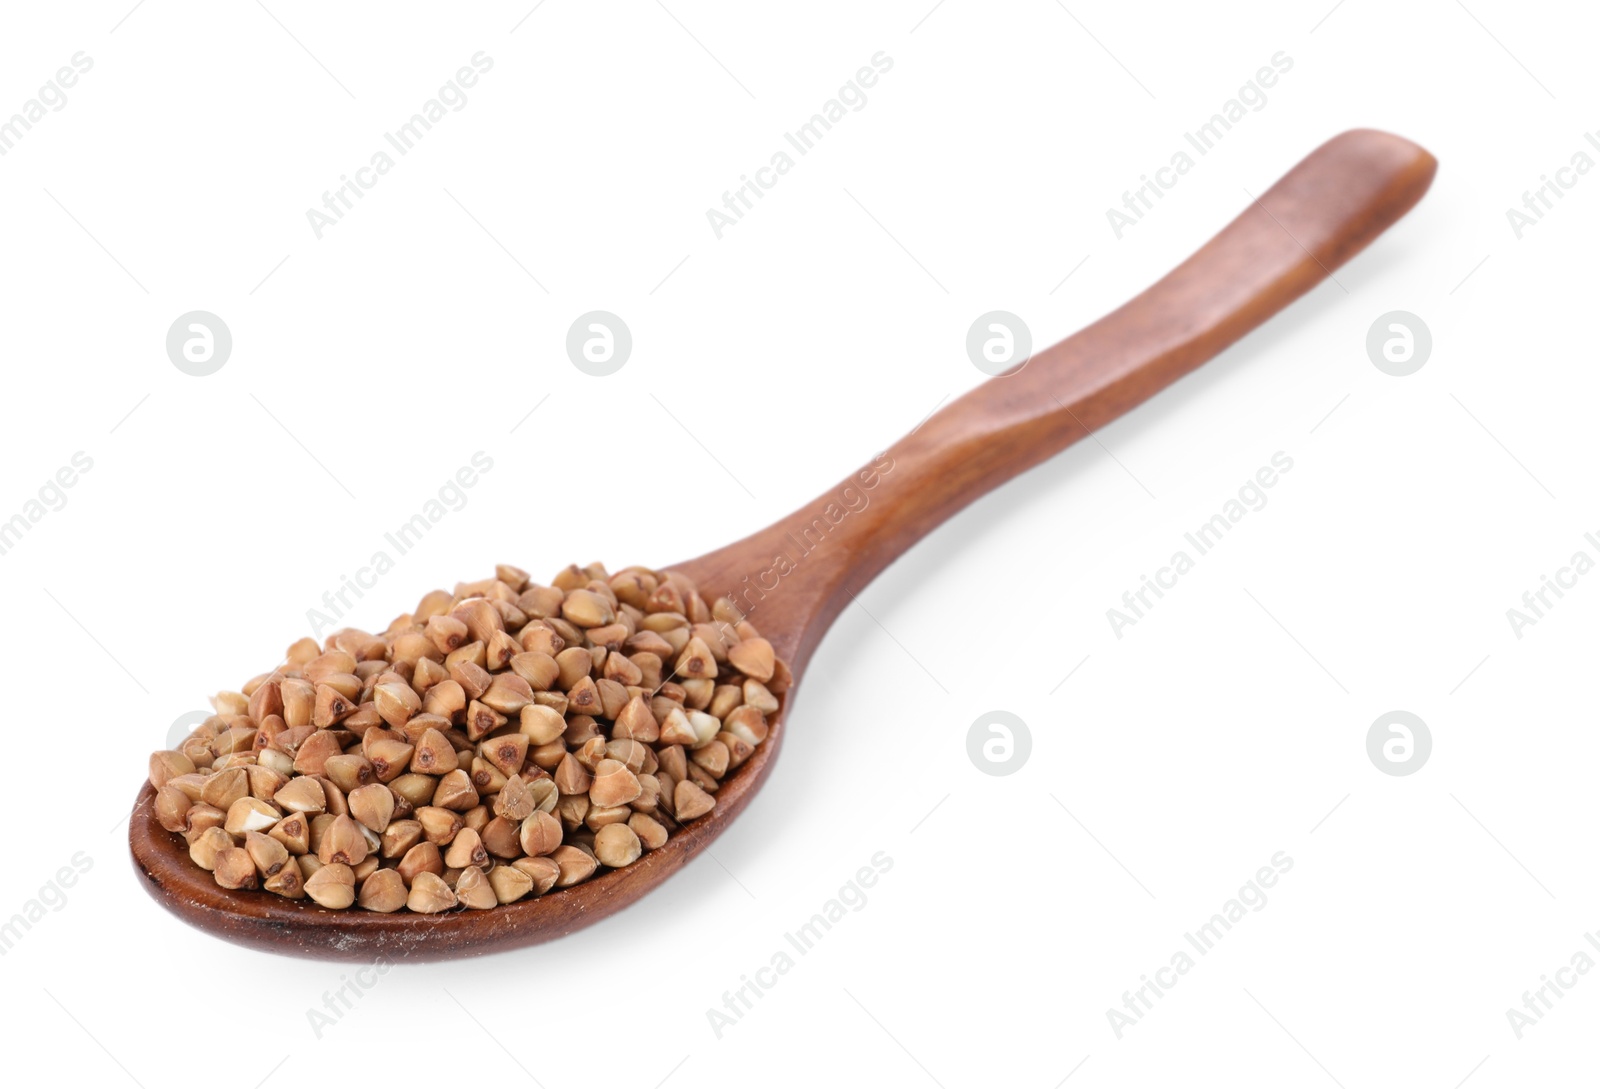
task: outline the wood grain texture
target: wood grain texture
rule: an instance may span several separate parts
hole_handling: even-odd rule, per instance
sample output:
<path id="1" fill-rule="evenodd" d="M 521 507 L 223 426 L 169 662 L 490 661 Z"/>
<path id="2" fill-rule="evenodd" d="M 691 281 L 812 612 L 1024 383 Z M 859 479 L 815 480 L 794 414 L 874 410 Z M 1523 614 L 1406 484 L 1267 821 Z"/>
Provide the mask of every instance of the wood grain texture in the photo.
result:
<path id="1" fill-rule="evenodd" d="M 1338 135 L 1314 151 L 1193 256 L 1132 301 L 1005 375 L 991 379 L 948 406 L 886 451 L 870 487 L 854 475 L 784 519 L 732 545 L 675 567 L 697 581 L 708 600 L 725 595 L 737 598 L 793 671 L 797 684 L 785 697 L 767 740 L 724 784 L 715 809 L 624 870 L 610 871 L 574 888 L 486 911 L 459 911 L 435 916 L 334 911 L 264 893 L 224 891 L 190 860 L 182 837 L 161 829 L 149 805 L 154 792 L 145 784 L 130 822 L 130 845 L 136 867 L 157 900 L 184 920 L 228 939 L 275 952 L 369 961 L 379 954 L 422 960 L 481 954 L 557 938 L 605 917 L 638 900 L 704 849 L 748 805 L 778 756 L 801 676 L 818 642 L 855 593 L 927 533 L 973 500 L 1127 412 L 1214 356 L 1326 278 L 1407 212 L 1425 194 L 1437 167 L 1432 155 L 1405 139 L 1368 129 Z"/>

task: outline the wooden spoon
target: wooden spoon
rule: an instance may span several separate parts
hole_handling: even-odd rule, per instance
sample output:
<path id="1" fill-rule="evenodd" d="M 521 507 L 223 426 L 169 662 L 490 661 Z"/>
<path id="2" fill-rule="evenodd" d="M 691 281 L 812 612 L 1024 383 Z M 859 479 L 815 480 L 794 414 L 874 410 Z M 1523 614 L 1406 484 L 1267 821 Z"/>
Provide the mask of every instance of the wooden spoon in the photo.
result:
<path id="1" fill-rule="evenodd" d="M 799 679 L 820 639 L 855 594 L 924 535 L 975 499 L 1120 416 L 1214 356 L 1327 277 L 1413 207 L 1431 184 L 1437 163 L 1429 153 L 1399 136 L 1355 129 L 1317 148 L 1192 257 L 1134 300 L 1005 375 L 991 379 L 929 418 L 875 463 L 784 519 L 736 543 L 676 567 L 697 582 L 707 600 L 735 598 Z M 721 786 L 713 812 L 675 832 L 663 848 L 578 886 L 488 910 L 429 915 L 332 911 L 260 891 L 229 892 L 191 861 L 182 838 L 160 827 L 149 804 L 154 792 L 145 784 L 130 822 L 131 853 L 154 898 L 187 922 L 229 939 L 275 952 L 369 961 L 379 954 L 423 960 L 478 954 L 550 940 L 595 922 L 639 899 L 698 854 L 743 810 L 768 776 L 783 739 L 795 691 L 791 688 L 764 744 Z"/>

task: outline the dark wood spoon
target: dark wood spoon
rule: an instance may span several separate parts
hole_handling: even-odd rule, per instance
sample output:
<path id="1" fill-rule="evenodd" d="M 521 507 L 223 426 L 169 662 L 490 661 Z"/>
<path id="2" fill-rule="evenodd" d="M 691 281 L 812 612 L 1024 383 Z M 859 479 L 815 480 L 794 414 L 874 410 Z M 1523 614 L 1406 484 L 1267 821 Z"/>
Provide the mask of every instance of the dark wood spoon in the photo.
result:
<path id="1" fill-rule="evenodd" d="M 873 464 L 784 519 L 734 544 L 676 567 L 697 582 L 708 601 L 724 595 L 739 601 L 799 680 L 817 644 L 852 596 L 924 535 L 975 499 L 1122 415 L 1214 356 L 1324 279 L 1413 207 L 1431 184 L 1437 161 L 1408 140 L 1373 130 L 1353 130 L 1317 148 L 1194 255 L 1137 298 L 1007 374 L 991 379 L 929 418 Z M 435 959 L 487 953 L 550 940 L 591 924 L 636 901 L 697 855 L 739 815 L 766 779 L 781 746 L 795 693 L 791 687 L 763 745 L 724 783 L 712 813 L 675 832 L 663 848 L 576 887 L 489 910 L 427 915 L 333 911 L 263 892 L 225 891 L 191 861 L 182 838 L 161 828 L 149 804 L 154 792 L 145 784 L 130 822 L 130 849 L 153 897 L 185 921 L 234 941 L 276 952 L 345 959 Z"/>

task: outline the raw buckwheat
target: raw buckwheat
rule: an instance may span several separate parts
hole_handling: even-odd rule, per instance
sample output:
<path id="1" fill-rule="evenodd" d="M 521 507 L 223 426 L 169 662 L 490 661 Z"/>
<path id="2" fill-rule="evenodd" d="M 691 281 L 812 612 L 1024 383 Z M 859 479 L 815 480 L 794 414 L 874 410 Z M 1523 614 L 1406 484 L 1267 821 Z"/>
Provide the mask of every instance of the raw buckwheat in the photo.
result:
<path id="1" fill-rule="evenodd" d="M 485 910 L 580 883 L 605 870 L 630 866 L 716 806 L 719 788 L 764 740 L 790 679 L 788 667 L 728 600 L 709 605 L 685 577 L 632 566 L 614 575 L 596 564 L 564 569 L 545 587 L 514 566 L 499 565 L 490 578 L 430 593 L 379 636 L 351 629 L 293 643 L 280 666 L 212 699 L 215 712 L 175 750 L 152 753 L 148 767 L 156 819 L 168 832 L 185 837 L 192 860 L 224 888 L 314 901 L 323 908 L 436 913 L 460 908 Z"/>

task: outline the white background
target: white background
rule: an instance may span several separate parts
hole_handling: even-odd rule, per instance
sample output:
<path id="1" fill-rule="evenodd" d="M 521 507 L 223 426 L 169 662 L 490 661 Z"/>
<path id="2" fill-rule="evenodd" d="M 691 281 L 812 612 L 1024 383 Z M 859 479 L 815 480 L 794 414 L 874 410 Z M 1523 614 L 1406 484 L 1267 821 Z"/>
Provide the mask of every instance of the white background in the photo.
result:
<path id="1" fill-rule="evenodd" d="M 93 866 L 3 957 L 5 1035 L 21 1076 L 278 1086 L 363 1076 L 557 1087 L 838 1083 L 1148 1085 L 1211 1080 L 1278 1086 L 1571 1084 L 1589 1070 L 1600 973 L 1585 978 L 1518 1040 L 1505 1015 L 1600 929 L 1592 660 L 1600 578 L 1586 578 L 1518 640 L 1505 613 L 1600 530 L 1595 498 L 1593 256 L 1600 178 L 1589 174 L 1519 240 L 1505 212 L 1583 147 L 1596 89 L 1589 12 L 1498 1 L 1116 4 L 1096 0 L 792 5 L 493 3 L 445 14 L 433 5 L 122 3 L 8 6 L 0 35 L 0 116 L 18 108 L 80 49 L 94 68 L 0 160 L 8 402 L 0 501 L 8 518 L 79 450 L 94 466 L 1 562 L 11 739 L 0 919 L 21 911 L 79 851 Z M 398 966 L 318 1039 L 305 1016 L 352 966 L 263 956 L 189 929 L 151 902 L 130 868 L 121 818 L 172 720 L 274 663 L 317 605 L 479 449 L 495 467 L 346 619 L 377 629 L 427 591 L 514 561 L 545 579 L 568 561 L 665 564 L 740 537 L 809 499 L 982 377 L 964 355 L 967 325 L 997 307 L 1022 314 L 1043 346 L 1113 308 L 1179 261 L 1321 140 L 1357 125 L 1401 132 L 1440 157 L 1439 180 L 1417 211 L 1287 313 L 1148 405 L 964 512 L 882 575 L 841 619 L 809 668 L 771 784 L 713 850 L 640 905 L 563 941 L 473 962 Z M 1280 450 L 1295 468 L 1156 609 L 1116 639 L 1104 614 Z M 853 112 L 719 241 L 704 215 L 880 50 L 895 64 Z M 1116 240 L 1104 214 L 1281 50 L 1294 67 L 1142 222 Z M 1254 912 L 1120 1040 L 1107 1014 L 1279 850 L 1295 864 Z M 480 49 L 495 61 L 468 97 L 319 241 L 305 216 Z M 894 866 L 853 912 L 719 1040 L 706 1013 L 880 850 Z M 621 373 L 591 379 L 566 360 L 566 327 L 592 308 L 623 315 L 636 345 Z M 224 318 L 235 348 L 220 373 L 189 378 L 165 357 L 167 326 L 196 308 Z M 1031 725 L 1032 760 L 1011 777 L 981 775 L 965 755 L 968 725 L 997 708 Z M 1427 321 L 1435 349 L 1413 377 L 1380 374 L 1363 348 L 1375 317 L 1402 308 Z M 1421 772 L 1394 778 L 1367 759 L 1367 727 L 1393 708 L 1422 716 L 1435 746 Z"/>

